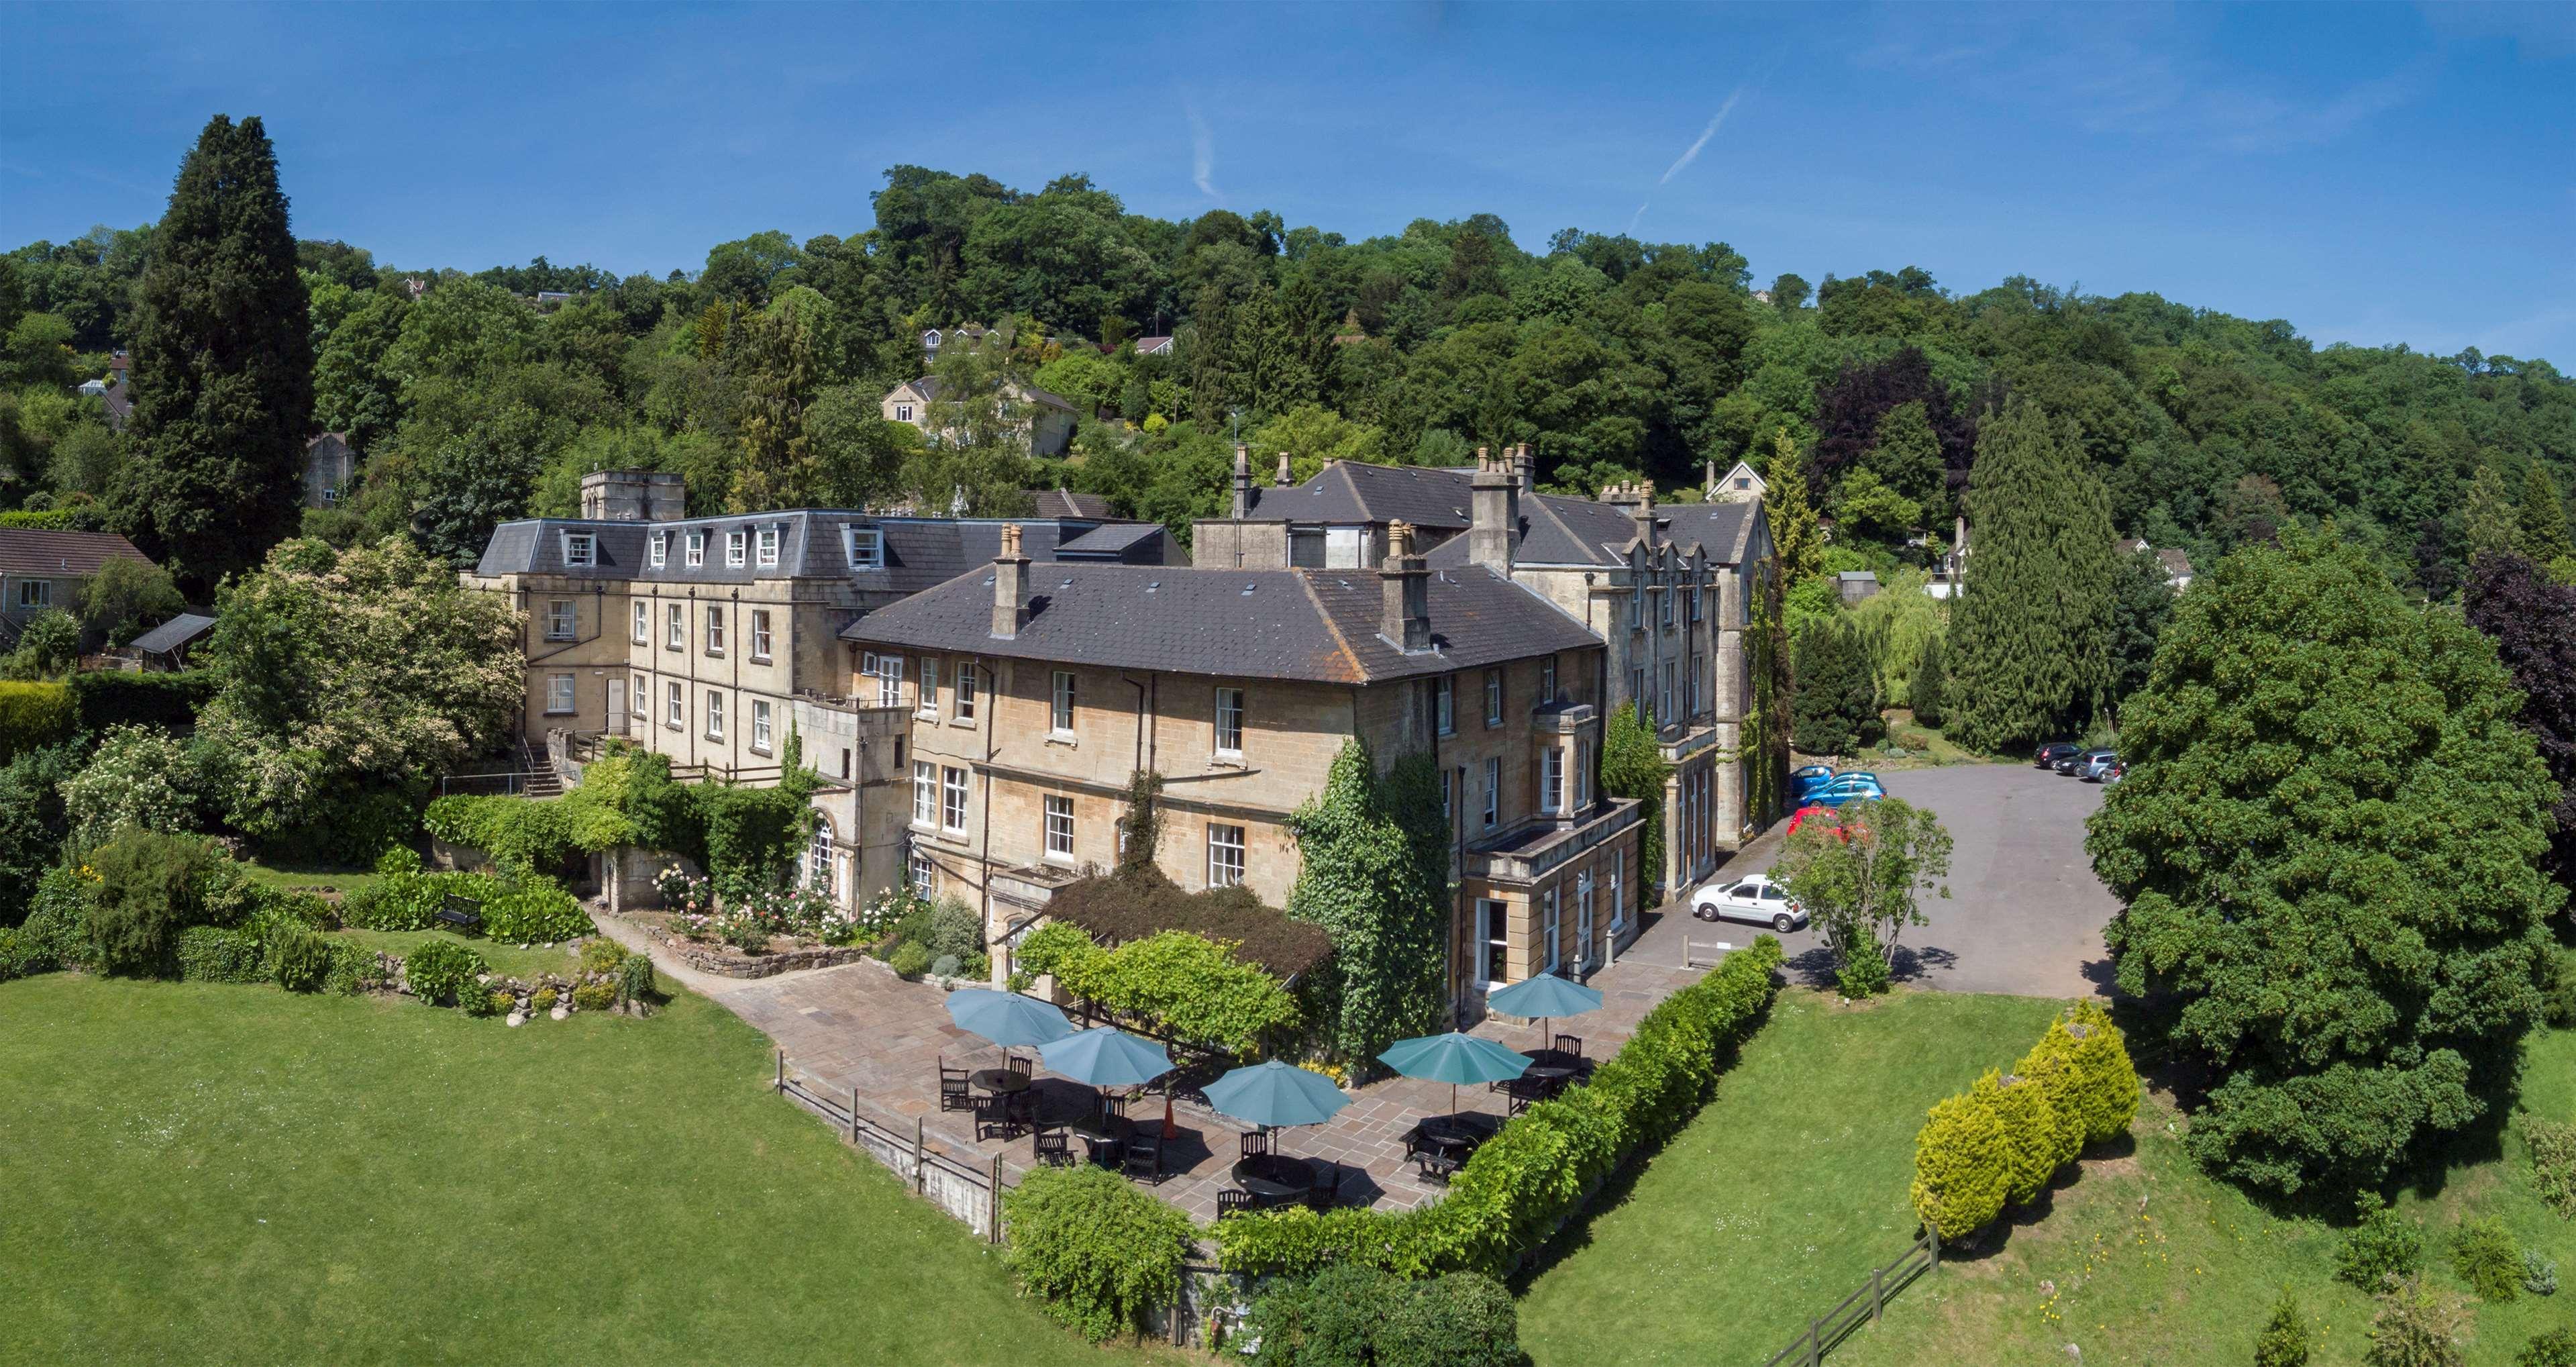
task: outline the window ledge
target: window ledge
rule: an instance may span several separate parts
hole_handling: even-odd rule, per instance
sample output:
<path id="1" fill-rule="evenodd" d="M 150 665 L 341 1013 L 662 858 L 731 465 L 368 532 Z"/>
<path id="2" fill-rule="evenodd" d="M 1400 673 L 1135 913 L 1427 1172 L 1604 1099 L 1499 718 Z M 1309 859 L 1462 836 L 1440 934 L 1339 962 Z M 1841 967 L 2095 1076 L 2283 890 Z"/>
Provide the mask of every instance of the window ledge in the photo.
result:
<path id="1" fill-rule="evenodd" d="M 1052 745 L 1060 745 L 1077 748 L 1079 744 L 1078 736 L 1073 733 L 1061 731 L 1050 731 L 1044 739 L 1044 743 Z"/>
<path id="2" fill-rule="evenodd" d="M 1239 751 L 1219 751 L 1212 754 L 1209 760 L 1210 767 L 1220 768 L 1243 769 L 1248 767 L 1243 754 Z"/>
<path id="3" fill-rule="evenodd" d="M 542 711 L 541 715 L 548 716 L 570 716 L 578 714 L 578 708 L 547 708 Z"/>

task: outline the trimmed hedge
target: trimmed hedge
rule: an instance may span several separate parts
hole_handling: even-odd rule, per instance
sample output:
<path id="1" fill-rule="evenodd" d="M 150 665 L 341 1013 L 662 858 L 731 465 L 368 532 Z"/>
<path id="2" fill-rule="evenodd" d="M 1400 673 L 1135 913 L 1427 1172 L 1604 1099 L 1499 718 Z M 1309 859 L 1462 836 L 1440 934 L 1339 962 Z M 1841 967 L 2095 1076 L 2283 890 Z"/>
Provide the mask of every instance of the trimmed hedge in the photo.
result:
<path id="1" fill-rule="evenodd" d="M 0 765 L 8 762 L 22 752 L 63 743 L 79 730 L 77 711 L 67 684 L 44 682 L 0 681 Z"/>
<path id="2" fill-rule="evenodd" d="M 423 815 L 423 826 L 439 840 L 484 851 L 503 870 L 515 872 L 550 872 L 559 868 L 580 849 L 573 832 L 572 807 L 561 801 L 540 802 L 521 797 L 453 795 L 432 800 Z"/>
<path id="3" fill-rule="evenodd" d="M 1231 1272 L 1307 1275 L 1330 1262 L 1372 1265 L 1415 1279 L 1461 1270 L 1503 1276 L 1520 1256 L 1538 1246 L 1576 1211 L 1593 1186 L 1635 1153 L 1670 1136 L 1691 1119 L 1706 1100 L 1730 1051 L 1760 1021 L 1774 995 L 1773 971 L 1783 958 L 1779 940 L 1765 934 L 1703 978 L 1658 1004 L 1619 1053 L 1600 1065 L 1589 1084 L 1531 1107 L 1478 1148 L 1438 1203 L 1399 1214 L 1344 1207 L 1320 1215 L 1301 1209 L 1230 1216 L 1216 1225 L 1221 1264 Z"/>
<path id="4" fill-rule="evenodd" d="M 187 981 L 246 984 L 268 981 L 264 949 L 258 935 L 248 930 L 228 930 L 199 925 L 180 932 L 177 955 L 180 979 Z"/>
<path id="5" fill-rule="evenodd" d="M 78 727 L 97 734 L 114 725 L 133 724 L 173 730 L 193 726 L 199 708 L 213 695 L 215 681 L 210 671 L 197 670 L 169 673 L 92 672 L 75 674 L 68 683 Z"/>
<path id="6" fill-rule="evenodd" d="M 598 929 L 573 895 L 549 882 L 534 879 L 487 899 L 482 910 L 485 937 L 496 941 L 529 944 L 567 941 L 596 934 Z"/>

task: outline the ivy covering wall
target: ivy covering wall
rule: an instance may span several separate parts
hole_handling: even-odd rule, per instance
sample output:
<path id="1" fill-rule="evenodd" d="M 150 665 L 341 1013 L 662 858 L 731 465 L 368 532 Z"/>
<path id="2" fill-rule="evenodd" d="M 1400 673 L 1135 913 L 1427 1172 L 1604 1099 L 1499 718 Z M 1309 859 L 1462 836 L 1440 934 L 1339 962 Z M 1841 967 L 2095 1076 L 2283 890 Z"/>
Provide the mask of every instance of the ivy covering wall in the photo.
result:
<path id="1" fill-rule="evenodd" d="M 1322 1038 L 1329 1053 L 1349 1061 L 1373 1060 L 1393 1040 L 1440 1030 L 1446 1019 L 1446 945 L 1453 901 L 1448 880 L 1448 827 L 1441 811 L 1436 767 L 1427 752 L 1404 756 L 1381 778 L 1365 741 L 1354 738 L 1335 758 L 1321 793 L 1295 811 L 1290 822 L 1302 856 L 1302 870 L 1286 907 L 1291 917 L 1324 927 L 1335 953 L 1320 989 L 1326 1009 Z"/>

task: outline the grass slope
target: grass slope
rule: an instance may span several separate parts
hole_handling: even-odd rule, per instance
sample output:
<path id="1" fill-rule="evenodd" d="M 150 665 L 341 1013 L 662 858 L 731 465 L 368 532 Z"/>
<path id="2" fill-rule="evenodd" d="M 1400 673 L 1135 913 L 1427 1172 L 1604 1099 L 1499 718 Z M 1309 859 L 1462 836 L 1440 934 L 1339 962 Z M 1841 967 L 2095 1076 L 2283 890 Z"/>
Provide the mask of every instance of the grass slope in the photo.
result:
<path id="1" fill-rule="evenodd" d="M 1762 1362 L 1905 1246 L 1915 1227 L 1905 1202 L 1913 1136 L 1927 1106 L 1990 1066 L 2010 1064 L 2046 1024 L 2055 1002 L 1914 992 L 1856 1010 L 1812 993 L 1787 992 L 1706 1111 L 1639 1176 L 1628 1199 L 1577 1232 L 1578 1245 L 1534 1280 L 1523 1302 L 1522 1339 L 1537 1364 Z M 2069 1343 L 2091 1364 L 2243 1363 L 2284 1281 L 2318 1322 L 2315 1367 L 2349 1367 L 2364 1359 L 2370 1299 L 2330 1279 L 2337 1228 L 2272 1217 L 2186 1160 L 2174 1112 L 2150 1096 L 2127 1153 L 2093 1159 L 2005 1233 L 1902 1294 L 1881 1326 L 1861 1331 L 1831 1356 L 1840 1367 L 1998 1367 L 2070 1363 Z M 2463 1219 L 2498 1213 L 2519 1240 L 2561 1259 L 2563 1280 L 2576 1268 L 2576 1226 L 2549 1213 L 2531 1192 L 2528 1155 L 2511 1139 L 2503 1156 L 2454 1168 L 2440 1190 L 2406 1194 L 2399 1209 L 2424 1221 L 2433 1285 L 2459 1290 L 2448 1271 L 2448 1234 Z M 2576 1292 L 2478 1307 L 2470 1364 L 2503 1367 L 2534 1331 L 2576 1320 Z M 2527 1054 L 2523 1105 L 2543 1115 L 2576 1115 L 2576 1031 L 2535 1035 Z"/>
<path id="2" fill-rule="evenodd" d="M 1098 1363 L 1107 1360 L 1015 1295 L 997 1257 L 803 1113 L 767 1093 L 771 1059 L 762 1037 L 708 1001 L 685 994 L 650 1021 L 587 1015 L 515 1029 L 404 1001 L 284 995 L 273 988 L 113 981 L 59 974 L 0 985 L 0 1149 L 7 1177 L 0 1247 L 10 1306 L 0 1361 L 379 1362 L 665 1362 Z"/>

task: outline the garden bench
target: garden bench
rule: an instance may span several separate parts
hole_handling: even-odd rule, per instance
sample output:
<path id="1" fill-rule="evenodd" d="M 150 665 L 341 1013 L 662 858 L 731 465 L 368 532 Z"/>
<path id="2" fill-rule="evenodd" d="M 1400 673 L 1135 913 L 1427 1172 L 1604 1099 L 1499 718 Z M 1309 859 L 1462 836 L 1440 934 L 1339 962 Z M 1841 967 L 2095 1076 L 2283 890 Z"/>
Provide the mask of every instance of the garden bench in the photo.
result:
<path id="1" fill-rule="evenodd" d="M 447 894 L 442 908 L 433 913 L 434 920 L 457 929 L 462 932 L 478 930 L 483 923 L 480 913 L 481 901 L 454 894 Z"/>

